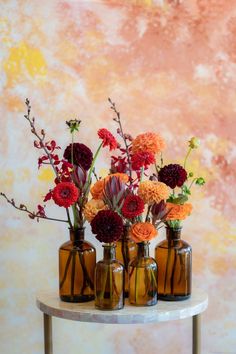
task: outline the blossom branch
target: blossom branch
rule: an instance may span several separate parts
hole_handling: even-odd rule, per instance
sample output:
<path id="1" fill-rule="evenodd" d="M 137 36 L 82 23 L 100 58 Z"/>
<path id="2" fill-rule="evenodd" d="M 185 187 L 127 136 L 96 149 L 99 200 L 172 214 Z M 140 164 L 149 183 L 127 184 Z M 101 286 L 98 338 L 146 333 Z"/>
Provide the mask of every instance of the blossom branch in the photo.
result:
<path id="1" fill-rule="evenodd" d="M 131 160 L 129 149 L 129 146 L 127 142 L 127 139 L 124 133 L 122 125 L 120 116 L 120 112 L 117 111 L 115 103 L 109 98 L 108 99 L 108 100 L 111 105 L 111 107 L 110 108 L 115 112 L 116 116 L 116 118 L 114 118 L 114 122 L 115 120 L 118 124 L 120 128 L 120 135 L 122 138 L 124 142 L 125 146 L 126 154 L 127 154 L 127 158 L 129 169 L 130 180 L 132 179 L 132 175 Z"/>
<path id="2" fill-rule="evenodd" d="M 5 193 L 0 192 L 0 195 L 6 199 L 8 203 L 12 205 L 15 209 L 25 212 L 26 212 L 31 219 L 37 218 L 37 222 L 39 218 L 44 219 L 56 221 L 64 222 L 68 223 L 68 220 L 59 219 L 55 218 L 47 217 L 48 216 L 41 214 L 40 216 L 39 212 L 33 212 L 28 209 L 24 204 L 19 204 L 21 205 L 17 206 L 13 198 L 11 199 L 8 198 Z"/>

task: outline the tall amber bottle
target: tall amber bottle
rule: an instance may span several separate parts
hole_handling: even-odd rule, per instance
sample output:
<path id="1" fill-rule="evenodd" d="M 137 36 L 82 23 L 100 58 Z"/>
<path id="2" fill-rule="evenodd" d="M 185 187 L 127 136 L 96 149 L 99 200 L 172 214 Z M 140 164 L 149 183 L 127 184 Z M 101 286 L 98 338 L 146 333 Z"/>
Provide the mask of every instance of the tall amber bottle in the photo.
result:
<path id="1" fill-rule="evenodd" d="M 116 257 L 118 261 L 119 261 L 124 265 L 125 269 L 125 297 L 128 297 L 128 291 L 129 287 L 128 282 L 128 266 L 129 262 L 137 256 L 137 245 L 129 236 L 129 232 L 130 226 L 125 225 L 124 228 L 121 238 L 117 241 L 116 253 Z"/>
<path id="2" fill-rule="evenodd" d="M 181 228 L 175 229 L 168 227 L 166 229 L 166 239 L 158 244 L 155 249 L 155 258 L 158 264 L 159 271 L 158 286 L 158 297 L 163 300 L 172 301 L 178 301 L 186 299 L 190 297 L 191 293 L 192 269 L 192 249 L 189 244 L 181 239 Z"/>
<path id="3" fill-rule="evenodd" d="M 94 276 L 96 261 L 96 251 L 92 244 L 84 240 L 84 228 L 80 228 L 76 230 L 70 230 L 70 240 L 62 245 L 59 250 L 59 291 L 61 300 L 67 302 L 86 302 L 94 299 Z"/>
<path id="4" fill-rule="evenodd" d="M 124 267 L 116 258 L 116 253 L 115 244 L 104 244 L 104 258 L 96 264 L 95 275 L 95 305 L 98 309 L 105 310 L 116 310 L 124 308 L 124 282 L 125 276 Z"/>
<path id="5" fill-rule="evenodd" d="M 149 257 L 149 242 L 142 242 L 137 244 L 138 246 L 138 253 L 137 257 L 130 262 L 129 267 L 129 300 L 130 304 L 138 306 L 151 306 L 157 304 L 157 273 L 158 271 L 156 262 L 153 258 Z"/>

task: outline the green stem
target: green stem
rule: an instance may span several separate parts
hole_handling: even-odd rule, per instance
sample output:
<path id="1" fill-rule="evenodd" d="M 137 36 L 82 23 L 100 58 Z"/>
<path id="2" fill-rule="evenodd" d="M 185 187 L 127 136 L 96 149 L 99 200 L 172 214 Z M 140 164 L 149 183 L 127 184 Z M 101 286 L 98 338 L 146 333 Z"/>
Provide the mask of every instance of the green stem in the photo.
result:
<path id="1" fill-rule="evenodd" d="M 71 251 L 68 257 L 65 268 L 64 274 L 62 279 L 60 283 L 60 289 L 62 288 L 66 279 L 70 263 L 72 256 L 72 251 Z"/>
<path id="2" fill-rule="evenodd" d="M 135 302 L 137 305 L 138 301 L 138 271 L 139 267 L 137 266 L 136 265 L 135 280 Z"/>
<path id="3" fill-rule="evenodd" d="M 168 252 L 166 266 L 165 274 L 164 287 L 164 295 L 166 294 L 166 290 L 168 277 L 168 271 L 170 262 L 171 252 L 171 248 L 170 241 L 168 241 Z"/>
<path id="4" fill-rule="evenodd" d="M 72 259 L 71 274 L 71 300 L 73 300 L 74 296 L 74 291 L 75 275 L 75 264 L 76 258 L 75 260 L 76 252 L 77 251 L 72 250 Z"/>
<path id="5" fill-rule="evenodd" d="M 91 178 L 91 175 L 93 171 L 96 160 L 101 149 L 103 144 L 103 143 L 102 141 L 98 148 L 94 156 L 91 167 L 90 168 L 88 176 L 88 184 Z"/>
<path id="6" fill-rule="evenodd" d="M 84 258 L 84 254 L 78 250 L 79 260 L 80 258 L 80 263 L 82 268 L 83 274 L 83 278 L 85 279 L 85 283 L 89 286 L 91 290 L 94 290 L 94 286 L 93 282 L 90 278 L 87 270 Z"/>
<path id="7" fill-rule="evenodd" d="M 190 147 L 188 151 L 184 160 L 184 169 L 186 167 L 186 163 L 189 156 L 191 152 L 192 148 Z"/>
<path id="8" fill-rule="evenodd" d="M 141 168 L 140 182 L 141 183 L 143 179 L 144 171 L 144 167 Z"/>
<path id="9" fill-rule="evenodd" d="M 112 266 L 110 263 L 109 268 L 109 278 L 110 294 L 110 300 L 112 304 L 113 292 L 113 285 L 112 270 Z"/>

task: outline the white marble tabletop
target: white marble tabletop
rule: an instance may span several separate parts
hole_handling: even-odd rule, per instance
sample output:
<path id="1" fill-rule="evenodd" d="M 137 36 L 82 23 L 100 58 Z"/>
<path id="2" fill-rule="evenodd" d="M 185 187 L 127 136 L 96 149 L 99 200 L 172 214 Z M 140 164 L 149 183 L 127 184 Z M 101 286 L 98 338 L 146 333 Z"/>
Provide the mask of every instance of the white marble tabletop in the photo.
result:
<path id="1" fill-rule="evenodd" d="M 62 302 L 56 294 L 51 293 L 42 293 L 38 294 L 36 303 L 38 308 L 44 313 L 49 315 L 66 319 L 84 322 L 106 323 L 113 324 L 127 324 L 150 323 L 182 319 L 196 315 L 206 310 L 208 303 L 208 297 L 206 293 L 199 289 L 195 289 L 189 299 L 177 302 L 167 302 L 159 300 L 156 306 L 144 307 L 130 306 L 127 299 L 125 306 L 122 310 L 110 311 L 105 311 L 99 310 L 94 307 L 94 301 L 83 303 L 70 303 Z"/>

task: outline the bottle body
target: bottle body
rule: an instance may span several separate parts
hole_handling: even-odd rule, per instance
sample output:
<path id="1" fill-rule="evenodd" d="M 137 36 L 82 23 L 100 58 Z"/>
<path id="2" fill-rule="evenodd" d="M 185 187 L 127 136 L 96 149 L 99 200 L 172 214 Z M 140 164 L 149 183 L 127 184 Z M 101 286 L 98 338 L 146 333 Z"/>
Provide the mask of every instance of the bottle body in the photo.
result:
<path id="1" fill-rule="evenodd" d="M 116 250 L 116 259 L 121 262 L 124 266 L 125 270 L 125 297 L 128 297 L 129 288 L 128 281 L 128 268 L 129 262 L 137 256 L 137 246 L 135 242 L 129 237 L 129 227 L 125 225 L 123 233 L 121 237 L 117 242 L 116 245 L 117 245 Z"/>
<path id="2" fill-rule="evenodd" d="M 124 308 L 124 285 L 125 277 L 124 266 L 116 259 L 115 252 L 115 244 L 102 246 L 104 247 L 104 258 L 96 264 L 95 275 L 95 304 L 96 308 L 103 310 L 118 310 Z"/>
<path id="3" fill-rule="evenodd" d="M 59 249 L 59 288 L 60 300 L 68 302 L 86 302 L 94 299 L 94 276 L 96 261 L 96 251 L 92 244 L 84 240 L 84 229 L 80 229 L 75 231 L 70 230 L 70 240 L 62 245 Z"/>
<path id="4" fill-rule="evenodd" d="M 184 300 L 190 297 L 191 293 L 192 273 L 192 251 L 191 246 L 180 238 L 181 234 L 181 229 L 175 229 L 167 228 L 167 238 L 156 246 L 155 251 L 155 258 L 158 264 L 159 269 L 158 288 L 158 295 L 160 299 L 168 301 L 177 301 Z"/>
<path id="5" fill-rule="evenodd" d="M 130 262 L 129 267 L 129 300 L 130 304 L 138 306 L 151 306 L 157 303 L 157 280 L 158 273 L 157 264 L 155 260 L 149 256 L 149 243 L 143 243 L 138 243 L 138 253 L 137 257 Z"/>

